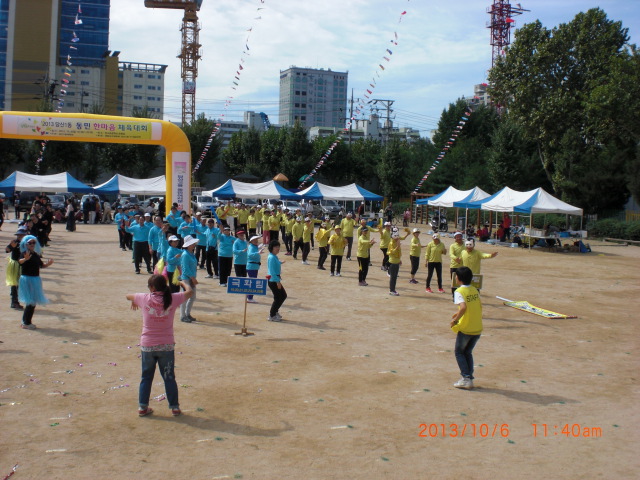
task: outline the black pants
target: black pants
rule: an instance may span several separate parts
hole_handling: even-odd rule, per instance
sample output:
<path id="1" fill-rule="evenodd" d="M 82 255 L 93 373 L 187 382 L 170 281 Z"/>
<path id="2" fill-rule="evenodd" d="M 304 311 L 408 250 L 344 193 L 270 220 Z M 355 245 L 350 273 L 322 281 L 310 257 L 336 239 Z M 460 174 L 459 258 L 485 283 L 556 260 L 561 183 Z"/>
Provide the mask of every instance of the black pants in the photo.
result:
<path id="1" fill-rule="evenodd" d="M 25 325 L 30 325 L 32 322 L 32 318 L 34 314 L 35 310 L 35 305 L 25 305 L 23 314 L 22 323 Z"/>
<path id="2" fill-rule="evenodd" d="M 275 240 L 279 240 L 279 230 L 270 230 L 270 242 Z"/>
<path id="3" fill-rule="evenodd" d="M 338 275 L 341 271 L 341 268 L 343 256 L 341 255 L 331 255 L 331 263 L 330 270 L 332 274 L 334 273 L 338 273 Z"/>
<path id="4" fill-rule="evenodd" d="M 215 276 L 218 276 L 219 274 L 218 256 L 217 249 L 213 247 L 208 247 L 206 255 L 206 268 L 209 275 L 213 276 L 215 271 Z"/>
<path id="5" fill-rule="evenodd" d="M 328 246 L 323 246 L 325 247 L 319 247 L 319 252 L 318 267 L 323 267 L 328 255 Z"/>
<path id="6" fill-rule="evenodd" d="M 293 258 L 296 259 L 297 257 L 298 250 L 304 250 L 304 242 L 301 240 L 303 239 L 299 239 L 295 241 L 293 245 Z"/>
<path id="7" fill-rule="evenodd" d="M 126 249 L 125 237 L 125 233 L 126 233 L 124 230 L 118 229 L 119 240 L 120 248 L 122 249 Z"/>
<path id="8" fill-rule="evenodd" d="M 347 259 L 350 259 L 351 257 L 352 248 L 353 242 L 353 238 L 352 236 L 349 236 L 345 237 L 347 241 L 347 256 L 346 254 Z"/>
<path id="9" fill-rule="evenodd" d="M 434 270 L 435 270 L 437 276 L 438 286 L 439 289 L 442 289 L 442 262 L 429 262 L 427 266 L 428 272 L 426 283 L 426 287 L 429 288 L 433 274 Z"/>
<path id="10" fill-rule="evenodd" d="M 180 285 L 175 285 L 173 282 L 174 274 L 175 276 L 177 271 L 178 272 L 177 268 L 174 272 L 171 272 L 167 271 L 168 277 L 168 281 L 171 292 L 172 293 L 178 293 L 180 290 Z"/>
<path id="11" fill-rule="evenodd" d="M 450 268 L 450 277 L 454 277 L 452 276 L 455 275 L 457 271 L 457 268 Z M 456 288 L 452 287 L 451 290 L 453 299 L 454 295 Z"/>
<path id="12" fill-rule="evenodd" d="M 302 261 L 306 261 L 310 252 L 310 244 L 309 242 L 305 242 L 303 243 L 302 254 Z"/>
<path id="13" fill-rule="evenodd" d="M 11 305 L 15 305 L 19 304 L 18 295 L 18 286 L 11 286 L 10 289 Z"/>
<path id="14" fill-rule="evenodd" d="M 232 257 L 226 257 L 218 256 L 219 264 L 220 284 L 222 285 L 226 284 L 229 276 L 230 276 L 232 267 L 233 259 Z"/>
<path id="15" fill-rule="evenodd" d="M 359 282 L 365 282 L 368 272 L 370 260 L 369 256 L 365 258 L 361 257 L 357 257 L 359 268 L 359 272 L 358 279 L 359 277 Z"/>
<path id="16" fill-rule="evenodd" d="M 125 239 L 124 238 L 125 244 L 125 246 L 131 250 L 132 250 L 133 237 L 132 234 L 125 231 L 124 233 Z"/>
<path id="17" fill-rule="evenodd" d="M 244 265 L 238 264 L 234 264 L 234 269 L 236 277 L 246 277 L 247 273 L 246 264 Z"/>
<path id="18" fill-rule="evenodd" d="M 249 238 L 250 238 L 256 235 L 256 228 L 249 228 L 248 237 Z"/>
<path id="19" fill-rule="evenodd" d="M 287 253 L 291 253 L 293 248 L 293 238 L 291 233 L 285 233 L 283 236 L 284 241 Z"/>
<path id="20" fill-rule="evenodd" d="M 287 298 L 287 294 L 283 286 L 280 290 L 277 285 L 277 282 L 273 282 L 269 281 L 268 284 L 274 296 L 274 299 L 270 309 L 270 316 L 273 317 L 278 313 L 279 309 Z"/>
<path id="21" fill-rule="evenodd" d="M 133 255 L 134 253 L 134 263 L 136 272 L 140 272 L 140 266 L 141 260 L 145 260 L 144 261 L 149 272 L 151 269 L 151 258 L 149 250 L 149 246 L 148 242 L 134 242 L 133 246 L 134 248 Z"/>
<path id="22" fill-rule="evenodd" d="M 388 248 L 380 248 L 380 249 L 383 254 L 382 268 L 383 270 L 387 270 L 389 266 L 389 258 L 387 252 L 388 252 Z"/>
<path id="23" fill-rule="evenodd" d="M 420 261 L 420 257 L 410 255 L 411 269 L 411 275 L 414 276 L 418 270 Z"/>
<path id="24" fill-rule="evenodd" d="M 195 253 L 197 264 L 199 264 L 200 268 L 204 268 L 206 260 L 207 249 L 205 245 L 201 245 L 197 244 Z"/>
<path id="25" fill-rule="evenodd" d="M 390 262 L 388 270 L 390 275 L 389 284 L 390 292 L 395 292 L 398 274 L 399 272 L 400 264 L 391 264 Z"/>
<path id="26" fill-rule="evenodd" d="M 153 250 L 152 249 L 151 255 L 152 265 L 152 269 L 155 270 L 155 268 L 160 257 L 157 251 Z"/>

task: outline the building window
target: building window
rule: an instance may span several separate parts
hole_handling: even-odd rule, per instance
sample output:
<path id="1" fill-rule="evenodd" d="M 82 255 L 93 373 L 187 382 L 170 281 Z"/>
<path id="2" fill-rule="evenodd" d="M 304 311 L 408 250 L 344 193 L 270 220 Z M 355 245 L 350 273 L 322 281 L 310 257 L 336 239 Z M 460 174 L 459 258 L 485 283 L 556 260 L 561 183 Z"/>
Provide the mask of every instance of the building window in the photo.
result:
<path id="1" fill-rule="evenodd" d="M 81 81 L 80 84 L 86 86 L 87 86 L 91 83 L 87 81 Z"/>
<path id="2" fill-rule="evenodd" d="M 67 92 L 67 94 L 65 95 L 70 96 L 75 96 L 75 92 Z"/>
<path id="3" fill-rule="evenodd" d="M 306 96 L 307 94 L 307 92 L 306 91 L 302 91 L 302 96 Z"/>
<path id="4" fill-rule="evenodd" d="M 295 91 L 295 95 L 300 95 L 300 91 Z"/>
<path id="5" fill-rule="evenodd" d="M 299 108 L 300 106 L 300 104 L 299 103 L 295 103 L 294 106 L 294 107 Z"/>
<path id="6" fill-rule="evenodd" d="M 301 108 L 306 108 L 307 106 L 307 104 L 303 103 L 301 104 Z"/>
<path id="7" fill-rule="evenodd" d="M 66 106 L 70 107 L 74 107 L 74 102 L 66 102 Z"/>
<path id="8" fill-rule="evenodd" d="M 151 79 L 155 79 L 157 78 L 156 75 L 152 74 L 149 74 L 147 78 Z"/>
<path id="9" fill-rule="evenodd" d="M 134 85 L 134 89 L 141 89 L 144 87 L 141 85 L 136 84 L 138 85 Z"/>
<path id="10" fill-rule="evenodd" d="M 137 78 L 143 78 L 143 74 L 139 73 L 134 73 L 134 77 Z"/>
<path id="11" fill-rule="evenodd" d="M 90 74 L 90 71 L 85 69 L 81 69 L 80 73 L 83 74 Z"/>
<path id="12" fill-rule="evenodd" d="M 148 88 L 148 90 L 156 90 L 156 86 L 152 85 L 149 85 Z"/>
<path id="13" fill-rule="evenodd" d="M 306 121 L 306 116 L 301 116 L 301 120 Z"/>
<path id="14" fill-rule="evenodd" d="M 138 95 L 134 95 L 133 98 L 135 100 L 142 100 L 143 97 Z"/>

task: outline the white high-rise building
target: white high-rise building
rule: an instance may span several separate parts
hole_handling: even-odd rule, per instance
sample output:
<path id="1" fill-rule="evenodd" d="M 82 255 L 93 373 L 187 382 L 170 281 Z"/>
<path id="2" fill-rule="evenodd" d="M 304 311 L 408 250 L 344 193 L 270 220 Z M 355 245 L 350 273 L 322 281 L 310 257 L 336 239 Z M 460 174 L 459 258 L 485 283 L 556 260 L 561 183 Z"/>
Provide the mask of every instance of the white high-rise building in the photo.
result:
<path id="1" fill-rule="evenodd" d="M 280 72 L 279 125 L 293 125 L 297 120 L 306 127 L 311 127 L 315 126 L 340 128 L 344 126 L 348 117 L 347 100 L 348 72 L 337 72 L 330 69 L 323 69 L 301 68 L 293 66 L 288 69 Z"/>

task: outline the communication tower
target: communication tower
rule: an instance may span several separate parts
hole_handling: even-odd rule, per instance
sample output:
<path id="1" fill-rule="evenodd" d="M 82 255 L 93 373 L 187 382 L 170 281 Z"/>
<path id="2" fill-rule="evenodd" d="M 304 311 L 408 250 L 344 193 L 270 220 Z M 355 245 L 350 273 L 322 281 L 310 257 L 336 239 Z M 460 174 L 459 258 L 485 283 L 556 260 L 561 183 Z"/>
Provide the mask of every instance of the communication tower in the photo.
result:
<path id="1" fill-rule="evenodd" d="M 487 26 L 490 30 L 490 43 L 492 46 L 492 68 L 497 60 L 497 59 L 505 54 L 505 49 L 511 42 L 511 29 L 515 23 L 514 17 L 531 10 L 523 9 L 518 2 L 515 7 L 510 4 L 509 0 L 494 0 L 492 5 L 486 9 L 491 18 L 490 22 L 487 22 Z"/>
<path id="2" fill-rule="evenodd" d="M 185 10 L 181 28 L 182 38 L 181 51 L 177 58 L 181 58 L 182 100 L 182 126 L 195 121 L 196 103 L 196 80 L 198 73 L 198 61 L 201 57 L 200 52 L 199 33 L 200 29 L 197 14 L 201 7 L 203 0 L 144 0 L 145 8 L 164 8 Z"/>

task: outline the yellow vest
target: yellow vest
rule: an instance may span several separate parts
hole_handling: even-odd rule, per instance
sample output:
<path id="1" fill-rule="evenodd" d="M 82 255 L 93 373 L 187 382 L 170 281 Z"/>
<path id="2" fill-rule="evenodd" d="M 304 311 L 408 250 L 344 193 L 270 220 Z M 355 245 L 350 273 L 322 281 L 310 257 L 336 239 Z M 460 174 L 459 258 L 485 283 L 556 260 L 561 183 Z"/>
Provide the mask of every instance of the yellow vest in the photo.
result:
<path id="1" fill-rule="evenodd" d="M 474 287 L 470 285 L 460 287 L 455 291 L 461 294 L 466 305 L 466 310 L 464 314 L 459 320 L 457 324 L 452 327 L 453 332 L 461 332 L 468 335 L 480 335 L 483 329 L 482 320 L 482 307 L 478 290 Z"/>

